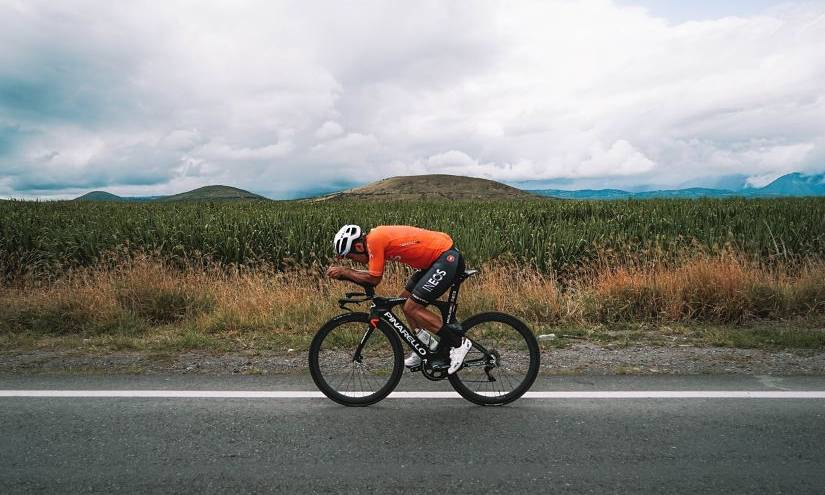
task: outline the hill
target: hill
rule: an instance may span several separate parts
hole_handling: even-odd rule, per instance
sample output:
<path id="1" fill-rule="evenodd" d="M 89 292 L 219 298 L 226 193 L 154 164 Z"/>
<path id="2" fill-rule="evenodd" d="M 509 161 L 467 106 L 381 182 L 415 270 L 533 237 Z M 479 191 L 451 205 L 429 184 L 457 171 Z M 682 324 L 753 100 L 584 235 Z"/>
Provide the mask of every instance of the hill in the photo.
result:
<path id="1" fill-rule="evenodd" d="M 102 191 L 92 191 L 81 196 L 75 199 L 77 201 L 125 201 L 124 198 L 108 192 Z"/>
<path id="2" fill-rule="evenodd" d="M 266 198 L 242 189 L 228 186 L 216 185 L 210 185 L 175 195 L 167 196 L 127 197 L 118 196 L 104 191 L 94 191 L 83 195 L 75 199 L 75 201 L 117 201 L 121 202 L 128 201 L 138 201 L 142 202 L 149 201 L 177 201 L 218 200 L 247 200 L 251 199 L 260 200 L 268 199 Z"/>
<path id="3" fill-rule="evenodd" d="M 738 187 L 734 184 L 732 189 L 694 188 L 632 192 L 615 189 L 591 190 L 572 190 L 546 189 L 524 190 L 487 179 L 441 174 L 391 177 L 366 185 L 303 200 L 308 201 L 322 201 L 340 199 L 361 199 L 377 201 L 402 200 L 480 200 L 525 199 L 540 197 L 593 200 L 640 199 L 664 198 L 743 197 L 825 196 L 825 174 L 808 175 L 792 173 L 782 176 L 762 188 Z M 268 198 L 238 188 L 219 185 L 213 185 L 170 196 L 122 197 L 103 191 L 93 191 L 75 199 L 81 201 L 166 201 L 217 200 L 264 200 Z"/>
<path id="4" fill-rule="evenodd" d="M 525 199 L 537 197 L 530 193 L 492 180 L 470 177 L 440 174 L 405 176 L 393 177 L 377 181 L 367 185 L 311 199 L 311 201 L 320 201 L 338 199 L 356 199 L 378 201 L 403 200 L 480 200 Z"/>
<path id="5" fill-rule="evenodd" d="M 195 189 L 194 190 L 170 196 L 160 197 L 157 201 L 180 201 L 203 200 L 266 200 L 267 198 L 250 192 L 245 190 L 229 186 L 215 185 L 211 185 Z"/>

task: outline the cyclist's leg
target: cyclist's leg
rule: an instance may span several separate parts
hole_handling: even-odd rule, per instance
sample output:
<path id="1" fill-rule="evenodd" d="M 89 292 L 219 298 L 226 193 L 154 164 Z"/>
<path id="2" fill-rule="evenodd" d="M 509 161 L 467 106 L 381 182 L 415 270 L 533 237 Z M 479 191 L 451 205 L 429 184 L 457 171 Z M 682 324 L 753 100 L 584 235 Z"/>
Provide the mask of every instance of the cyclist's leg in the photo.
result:
<path id="1" fill-rule="evenodd" d="M 422 323 L 421 319 L 415 315 L 405 311 L 405 316 L 410 327 L 422 341 L 432 349 L 436 346 L 435 342 L 430 340 L 432 334 L 424 332 L 422 329 L 427 327 L 426 323 Z M 400 296 L 409 299 L 412 290 L 418 282 L 425 271 L 419 270 L 412 275 L 406 284 L 405 289 L 401 292 Z M 405 365 L 410 368 L 417 366 L 421 364 L 421 358 L 417 352 L 413 351 L 405 360 Z"/>
<path id="2" fill-rule="evenodd" d="M 406 283 L 404 289 L 398 297 L 410 298 L 412 291 L 424 273 L 424 270 L 416 270 L 410 277 Z M 415 315 L 409 314 L 405 310 L 405 315 L 407 319 L 409 326 L 414 329 L 426 328 L 415 318 Z"/>
<path id="3" fill-rule="evenodd" d="M 421 323 L 423 328 L 447 338 L 450 344 L 457 345 L 461 342 L 460 336 L 451 331 L 442 332 L 444 325 L 440 316 L 433 313 L 426 309 L 427 305 L 435 301 L 451 287 L 456 275 L 464 266 L 464 262 L 460 253 L 454 249 L 450 249 L 441 255 L 430 268 L 424 271 L 411 291 L 410 297 L 404 305 L 403 309 L 408 318 L 411 317 Z"/>
<path id="4" fill-rule="evenodd" d="M 414 286 L 407 287 L 411 294 L 410 299 L 420 305 L 425 306 L 433 303 L 451 287 L 457 274 L 464 269 L 464 262 L 463 257 L 455 248 L 451 248 L 443 253 L 428 269 L 423 271 L 422 275 L 418 279 Z"/>

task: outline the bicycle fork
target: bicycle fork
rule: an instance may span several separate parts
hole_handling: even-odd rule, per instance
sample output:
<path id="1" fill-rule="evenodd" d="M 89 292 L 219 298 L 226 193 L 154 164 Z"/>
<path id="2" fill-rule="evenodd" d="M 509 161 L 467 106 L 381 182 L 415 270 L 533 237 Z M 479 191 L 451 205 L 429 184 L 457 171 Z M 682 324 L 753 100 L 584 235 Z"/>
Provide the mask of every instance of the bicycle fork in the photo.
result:
<path id="1" fill-rule="evenodd" d="M 368 327 L 358 345 L 353 356 L 353 361 L 361 364 L 363 359 L 362 355 L 362 351 L 366 343 L 378 324 L 379 318 L 371 318 Z"/>

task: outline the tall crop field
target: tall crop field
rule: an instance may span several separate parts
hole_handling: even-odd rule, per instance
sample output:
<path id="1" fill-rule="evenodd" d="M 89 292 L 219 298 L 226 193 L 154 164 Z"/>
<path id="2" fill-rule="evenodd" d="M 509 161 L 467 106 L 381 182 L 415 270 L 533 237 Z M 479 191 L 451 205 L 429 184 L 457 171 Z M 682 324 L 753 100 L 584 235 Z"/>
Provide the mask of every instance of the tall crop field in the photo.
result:
<path id="1" fill-rule="evenodd" d="M 501 259 L 530 265 L 542 272 L 568 273 L 596 259 L 608 259 L 620 265 L 667 261 L 686 251 L 718 252 L 731 249 L 763 262 L 825 258 L 825 198 L 797 199 L 729 199 L 592 202 L 547 200 L 490 202 L 416 202 L 378 203 L 333 201 L 316 203 L 271 201 L 166 203 L 0 202 L 0 268 L 8 277 L 20 271 L 52 275 L 72 267 L 96 265 L 111 251 L 124 253 L 149 252 L 190 265 L 207 261 L 237 264 L 265 263 L 281 268 L 331 260 L 331 236 L 344 223 L 357 223 L 367 228 L 381 224 L 410 224 L 450 233 L 472 265 Z"/>

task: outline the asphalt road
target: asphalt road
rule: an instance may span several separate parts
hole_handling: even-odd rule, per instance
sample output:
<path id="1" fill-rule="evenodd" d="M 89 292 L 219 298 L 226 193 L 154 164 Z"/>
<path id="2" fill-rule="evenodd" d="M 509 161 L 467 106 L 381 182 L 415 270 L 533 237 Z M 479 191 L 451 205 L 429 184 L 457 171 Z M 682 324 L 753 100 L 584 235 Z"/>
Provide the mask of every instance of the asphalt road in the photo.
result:
<path id="1" fill-rule="evenodd" d="M 53 398 L 0 398 L 0 493 L 101 493 L 124 492 L 202 493 L 290 492 L 325 493 L 522 493 L 825 493 L 825 399 L 588 399 L 522 400 L 504 408 L 482 408 L 458 399 L 389 399 L 369 408 L 344 408 L 324 399 Z M 0 376 L 0 389 L 314 390 L 307 376 L 268 377 L 138 376 L 44 377 Z M 825 378 L 701 377 L 603 377 L 540 379 L 532 390 L 825 390 Z M 402 383 L 407 390 L 449 390 L 448 384 L 405 379 Z"/>

